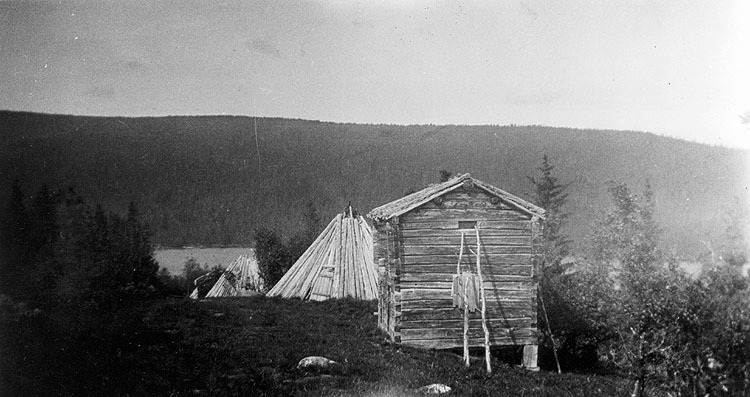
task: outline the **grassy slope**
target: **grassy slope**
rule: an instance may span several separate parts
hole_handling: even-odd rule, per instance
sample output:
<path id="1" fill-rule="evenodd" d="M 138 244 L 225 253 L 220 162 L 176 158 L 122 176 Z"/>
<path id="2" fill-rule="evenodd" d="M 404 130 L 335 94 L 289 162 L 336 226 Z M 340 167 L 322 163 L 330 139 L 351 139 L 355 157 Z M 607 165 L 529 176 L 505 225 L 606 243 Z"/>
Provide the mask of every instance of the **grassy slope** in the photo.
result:
<path id="1" fill-rule="evenodd" d="M 253 118 L 221 116 L 145 118 L 100 118 L 0 112 L 0 202 L 5 202 L 13 178 L 20 178 L 29 193 L 43 183 L 58 187 L 73 185 L 89 200 L 122 212 L 130 201 L 135 201 L 154 230 L 154 241 L 161 245 L 246 245 L 252 242 L 253 230 L 264 223 L 288 235 L 299 228 L 305 200 L 313 200 L 326 222 L 351 200 L 362 212 L 402 196 L 407 190 L 420 188 L 437 180 L 439 169 L 466 172 L 524 198 L 532 191 L 526 177 L 535 174 L 543 153 L 548 153 L 562 182 L 571 182 L 568 210 L 572 213 L 568 233 L 578 242 L 588 233 L 595 216 L 609 204 L 606 186 L 611 181 L 626 182 L 639 192 L 648 177 L 656 192 L 657 217 L 665 230 L 664 248 L 692 256 L 700 252 L 703 239 L 724 229 L 722 210 L 729 207 L 735 198 L 747 203 L 748 151 L 712 147 L 639 132 L 582 130 L 533 126 L 406 126 L 341 124 L 285 119 L 258 118 L 258 146 L 256 150 Z"/>
<path id="2" fill-rule="evenodd" d="M 14 391 L 24 394 L 191 395 L 237 395 L 404 396 L 415 395 L 415 388 L 432 383 L 446 383 L 456 391 L 453 395 L 472 396 L 607 396 L 626 395 L 627 381 L 617 377 L 591 376 L 545 372 L 531 373 L 497 361 L 493 362 L 495 373 L 490 379 L 486 377 L 479 360 L 468 370 L 462 366 L 460 356 L 451 353 L 408 349 L 385 343 L 384 336 L 377 328 L 374 302 L 334 301 L 319 303 L 257 297 L 199 302 L 183 300 L 158 301 L 104 326 L 98 325 L 78 339 L 69 337 L 38 337 L 47 358 L 61 355 L 56 359 L 41 361 L 42 366 L 26 368 L 31 375 L 20 381 L 26 385 Z M 312 355 L 322 355 L 342 364 L 326 374 L 308 374 L 294 368 L 300 359 Z M 3 379 L 8 381 L 17 369 L 6 355 Z M 0 391 L 13 392 L 8 386 L 0 383 Z"/>

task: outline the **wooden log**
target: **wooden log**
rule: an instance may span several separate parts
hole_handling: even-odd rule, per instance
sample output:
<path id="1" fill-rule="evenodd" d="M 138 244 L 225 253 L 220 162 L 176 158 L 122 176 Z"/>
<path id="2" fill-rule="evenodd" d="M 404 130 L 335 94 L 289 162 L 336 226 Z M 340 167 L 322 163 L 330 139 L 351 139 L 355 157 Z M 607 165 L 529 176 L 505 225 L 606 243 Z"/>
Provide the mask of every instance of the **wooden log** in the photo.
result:
<path id="1" fill-rule="evenodd" d="M 417 305 L 412 301 L 403 302 L 400 312 L 403 318 L 407 318 L 411 321 L 430 320 L 453 320 L 461 318 L 461 311 L 451 306 L 445 305 L 431 305 L 425 306 Z M 515 318 L 534 317 L 536 314 L 533 302 L 508 302 L 501 305 L 489 305 L 486 310 L 488 318 L 495 318 L 499 319 L 510 318 Z M 470 313 L 471 318 L 475 318 L 475 313 Z"/>
<path id="2" fill-rule="evenodd" d="M 402 275 L 411 274 L 417 274 L 421 273 L 426 274 L 455 274 L 454 270 L 456 266 L 439 264 L 417 264 L 407 263 L 402 266 Z M 489 275 L 531 275 L 533 266 L 527 263 L 528 264 L 492 264 L 487 266 L 486 273 Z"/>
<path id="3" fill-rule="evenodd" d="M 399 276 L 400 287 L 404 287 L 404 283 L 417 282 L 444 282 L 448 283 L 452 282 L 452 273 L 412 272 L 405 268 Z M 484 281 L 493 282 L 516 281 L 524 280 L 518 278 L 523 278 L 530 279 L 531 271 L 531 267 L 529 264 L 525 270 L 520 269 L 514 274 L 508 274 L 511 272 L 499 270 L 496 274 L 495 272 L 489 274 Z"/>
<path id="4" fill-rule="evenodd" d="M 405 288 L 409 289 L 413 289 L 417 288 L 422 289 L 447 289 L 451 288 L 451 280 L 434 281 L 424 280 L 418 278 L 416 279 L 410 276 L 405 280 L 400 280 L 399 285 L 401 289 Z M 510 282 L 532 282 L 533 280 L 527 276 L 494 276 L 492 280 L 485 280 L 484 285 L 489 287 L 496 286 L 503 286 Z"/>
<path id="5" fill-rule="evenodd" d="M 408 316 L 409 312 L 403 312 L 401 318 L 401 329 L 408 329 L 439 328 L 461 328 L 465 319 L 444 319 L 440 320 L 436 319 L 417 320 L 413 320 Z M 537 326 L 536 319 L 529 317 L 524 317 L 520 318 L 488 318 L 489 327 L 493 329 L 508 328 L 533 328 Z M 469 314 L 468 319 L 470 328 L 481 329 L 481 316 L 478 312 Z M 457 308 L 456 313 L 463 313 L 463 310 Z"/>
<path id="6" fill-rule="evenodd" d="M 332 286 L 330 296 L 333 298 L 343 298 L 343 290 L 342 286 L 343 282 L 343 273 L 344 269 L 342 263 L 342 250 L 341 246 L 343 237 L 339 228 L 332 237 L 332 241 L 334 245 L 332 249 L 333 261 L 335 265 L 334 277 L 332 282 Z"/>
<path id="7" fill-rule="evenodd" d="M 374 264 L 370 258 L 371 256 L 369 251 L 366 250 L 372 246 L 368 246 L 366 230 L 361 227 L 361 224 L 357 223 L 355 227 L 358 237 L 357 244 L 355 248 L 355 260 L 360 268 L 360 272 L 362 275 L 362 279 L 361 283 L 363 292 L 362 295 L 362 299 L 368 300 L 375 299 L 377 295 L 377 290 L 376 283 L 377 277 Z"/>
<path id="8" fill-rule="evenodd" d="M 519 298 L 515 299 L 509 298 L 501 300 L 488 298 L 488 306 L 493 307 L 511 309 L 515 308 L 520 309 L 530 309 L 535 303 L 535 298 Z M 429 309 L 452 308 L 452 300 L 412 300 L 408 301 L 403 301 L 403 310 Z"/>
<path id="9" fill-rule="evenodd" d="M 405 296 L 414 296 L 418 299 L 440 299 L 440 297 L 450 296 L 451 286 L 449 283 L 446 288 L 424 288 L 420 286 L 407 287 L 405 286 L 401 288 L 401 293 Z M 508 281 L 506 282 L 493 284 L 492 289 L 500 291 L 523 291 L 525 290 L 532 291 L 535 284 L 533 281 Z"/>
<path id="10" fill-rule="evenodd" d="M 357 297 L 357 288 L 356 281 L 357 273 L 354 264 L 352 247 L 351 242 L 353 240 L 351 224 L 350 223 L 346 225 L 344 238 L 346 255 L 345 258 L 347 270 L 346 279 L 347 277 L 347 289 L 346 296 Z"/>
<path id="11" fill-rule="evenodd" d="M 435 201 L 426 203 L 419 207 L 421 209 L 467 209 L 490 210 L 509 210 L 518 211 L 513 207 L 509 206 L 501 202 L 493 203 L 491 199 L 482 197 L 462 199 L 452 198 L 445 198 L 441 197 L 442 201 L 440 204 Z"/>
<path id="12" fill-rule="evenodd" d="M 402 235 L 405 241 L 408 239 L 415 237 L 419 238 L 442 237 L 452 237 L 460 235 L 461 230 L 457 229 L 457 224 L 455 224 L 456 227 L 449 229 L 433 229 L 429 228 L 419 229 L 405 229 L 402 231 Z M 482 236 L 484 241 L 488 241 L 489 238 L 506 236 L 519 237 L 530 239 L 532 235 L 530 230 L 527 231 L 514 229 L 483 229 L 483 233 Z M 473 240 L 470 235 L 466 237 L 470 238 L 472 242 Z"/>
<path id="13" fill-rule="evenodd" d="M 355 226 L 355 222 L 349 222 L 348 228 L 350 229 L 350 239 L 346 244 L 350 246 L 351 256 L 351 265 L 354 276 L 354 297 L 357 299 L 363 299 L 364 293 L 364 288 L 363 281 L 364 277 L 362 272 L 363 268 L 357 258 L 357 242 L 360 237 Z"/>
<path id="14" fill-rule="evenodd" d="M 363 290 L 363 299 L 368 300 L 377 298 L 377 285 L 375 281 L 377 278 L 374 265 L 372 261 L 368 259 L 367 247 L 364 239 L 367 238 L 364 231 L 358 226 L 358 234 L 360 237 L 358 245 L 355 251 L 356 253 L 356 260 L 361 269 Z"/>
<path id="15" fill-rule="evenodd" d="M 374 245 L 372 231 L 361 216 L 358 224 L 362 238 L 363 245 L 359 251 L 360 255 L 360 259 L 365 267 L 367 296 L 368 300 L 373 299 L 377 299 L 378 295 L 378 278 L 379 280 L 377 262 L 373 259 Z"/>
<path id="16" fill-rule="evenodd" d="M 457 258 L 455 254 L 451 255 L 415 255 L 411 254 L 403 257 L 403 264 L 453 264 Z M 499 264 L 512 264 L 527 263 L 531 265 L 531 254 L 486 254 L 482 256 L 486 262 L 494 265 Z"/>
<path id="17" fill-rule="evenodd" d="M 451 290 L 447 289 L 402 289 L 401 288 L 402 301 L 417 301 L 434 300 L 445 301 L 451 299 Z M 530 289 L 506 289 L 494 288 L 488 292 L 491 296 L 487 299 L 526 299 L 528 300 L 536 298 L 536 292 Z"/>
<path id="18" fill-rule="evenodd" d="M 385 270 L 384 261 L 382 258 L 378 263 L 378 269 L 379 293 L 377 302 L 378 308 L 378 313 L 377 311 L 378 319 L 378 328 L 382 330 L 384 321 L 384 299 L 383 301 L 384 293 L 383 289 L 385 274 Z"/>
<path id="19" fill-rule="evenodd" d="M 428 339 L 404 339 L 402 336 L 401 341 L 402 345 L 428 349 L 441 349 L 460 348 L 462 345 L 462 338 Z M 504 346 L 521 345 L 537 343 L 538 338 L 534 337 L 496 337 L 491 339 L 491 346 Z M 483 337 L 478 337 L 476 338 L 470 338 L 469 343 L 470 347 L 479 347 L 483 346 Z"/>
<path id="20" fill-rule="evenodd" d="M 456 245 L 417 245 L 417 246 L 406 244 L 404 246 L 404 256 L 417 255 L 426 255 L 430 256 L 439 255 L 456 255 Z M 531 255 L 531 249 L 530 245 L 518 246 L 511 246 L 499 245 L 486 248 L 482 256 L 487 255 L 518 254 L 524 254 Z"/>
<path id="21" fill-rule="evenodd" d="M 401 295 L 399 291 L 393 291 L 393 303 L 394 307 L 393 328 L 394 340 L 400 340 L 401 336 L 402 311 Z"/>
<path id="22" fill-rule="evenodd" d="M 496 221 L 530 221 L 531 217 L 527 214 L 516 211 L 497 209 L 474 209 L 470 208 L 462 209 L 424 209 L 420 208 L 403 215 L 402 223 L 413 222 L 446 221 L 455 220 L 473 220 Z"/>
<path id="23" fill-rule="evenodd" d="M 426 246 L 447 246 L 455 250 L 460 244 L 460 237 L 457 231 L 453 235 L 449 235 L 426 237 L 404 237 L 404 243 L 407 247 Z M 499 246 L 518 246 L 529 247 L 529 252 L 531 245 L 531 236 L 490 236 L 483 239 L 483 245 L 488 252 L 493 248 Z M 472 246 L 476 245 L 475 239 L 467 239 L 466 243 Z"/>
<path id="24" fill-rule="evenodd" d="M 529 338 L 535 336 L 538 331 L 534 328 L 499 328 L 490 330 L 489 327 L 486 331 L 479 327 L 475 327 L 468 330 L 469 339 L 482 338 L 484 347 L 489 346 L 491 339 L 498 338 Z M 400 332 L 402 340 L 421 339 L 440 339 L 453 338 L 463 341 L 463 330 L 461 326 L 449 328 L 423 328 L 419 329 L 407 328 L 402 328 Z"/>
<path id="25" fill-rule="evenodd" d="M 458 219 L 461 217 L 457 217 L 453 220 L 447 220 L 440 218 L 433 220 L 425 220 L 421 219 L 417 220 L 404 219 L 400 226 L 404 230 L 426 229 L 439 230 L 458 230 L 458 220 L 477 220 L 477 225 L 484 229 L 507 230 L 514 230 L 531 231 L 530 221 L 520 220 L 487 220 L 482 217 L 477 219 Z"/>

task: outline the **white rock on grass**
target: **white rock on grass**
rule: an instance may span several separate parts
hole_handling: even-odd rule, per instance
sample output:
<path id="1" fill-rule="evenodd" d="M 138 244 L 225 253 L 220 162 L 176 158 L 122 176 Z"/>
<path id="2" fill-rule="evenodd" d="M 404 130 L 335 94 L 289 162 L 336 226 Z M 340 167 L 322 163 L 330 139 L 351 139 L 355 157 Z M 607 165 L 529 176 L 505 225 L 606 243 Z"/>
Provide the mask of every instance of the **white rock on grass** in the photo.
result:
<path id="1" fill-rule="evenodd" d="M 317 356 L 310 356 L 300 360 L 297 366 L 298 369 L 326 369 L 338 363 L 325 357 Z"/>
<path id="2" fill-rule="evenodd" d="M 449 386 L 442 384 L 435 383 L 421 387 L 417 391 L 418 393 L 427 394 L 441 394 L 448 393 L 452 390 Z"/>

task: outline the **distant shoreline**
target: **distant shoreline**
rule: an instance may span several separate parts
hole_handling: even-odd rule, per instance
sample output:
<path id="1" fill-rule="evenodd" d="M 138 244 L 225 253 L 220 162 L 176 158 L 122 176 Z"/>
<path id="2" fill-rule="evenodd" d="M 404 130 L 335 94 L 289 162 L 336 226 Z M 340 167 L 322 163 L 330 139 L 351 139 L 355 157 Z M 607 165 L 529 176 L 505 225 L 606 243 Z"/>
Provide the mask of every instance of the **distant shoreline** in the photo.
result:
<path id="1" fill-rule="evenodd" d="M 230 247 L 190 247 L 168 248 L 161 247 L 155 249 L 154 258 L 158 263 L 160 268 L 165 268 L 170 274 L 175 275 L 181 274 L 186 261 L 190 259 L 195 259 L 202 267 L 212 268 L 216 266 L 227 267 L 241 255 L 250 255 L 254 254 L 254 248 L 250 247 L 242 247 L 232 246 Z"/>

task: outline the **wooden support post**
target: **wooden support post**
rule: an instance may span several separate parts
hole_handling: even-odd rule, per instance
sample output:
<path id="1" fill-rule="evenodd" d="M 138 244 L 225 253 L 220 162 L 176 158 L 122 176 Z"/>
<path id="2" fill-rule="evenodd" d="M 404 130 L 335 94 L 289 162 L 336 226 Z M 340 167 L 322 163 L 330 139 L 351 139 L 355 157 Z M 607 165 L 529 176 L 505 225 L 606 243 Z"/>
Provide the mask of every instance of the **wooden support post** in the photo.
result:
<path id="1" fill-rule="evenodd" d="M 523 351 L 523 367 L 531 371 L 539 371 L 539 367 L 537 366 L 538 350 L 538 345 L 525 345 Z"/>
<path id="2" fill-rule="evenodd" d="M 464 324 L 463 335 L 463 351 L 464 363 L 466 367 L 470 367 L 469 343 L 468 342 L 469 318 L 469 310 L 468 297 L 464 296 L 464 309 L 463 318 Z"/>
<path id="3" fill-rule="evenodd" d="M 377 296 L 378 304 L 378 325 L 380 329 L 387 330 L 385 318 L 387 314 L 387 309 L 386 304 L 387 300 L 385 291 L 387 287 L 386 270 L 385 264 L 386 260 L 383 258 L 377 258 L 378 268 L 378 298 Z"/>
<path id="4" fill-rule="evenodd" d="M 487 373 L 491 375 L 491 359 L 489 339 L 489 331 L 487 326 L 486 311 L 486 301 L 484 285 L 481 270 L 480 260 L 481 254 L 481 247 L 479 231 L 479 227 L 477 225 L 475 228 L 476 233 L 477 247 L 476 257 L 477 271 L 480 287 L 481 305 L 482 325 L 484 333 L 485 356 Z"/>
<path id="5" fill-rule="evenodd" d="M 469 322 L 469 306 L 468 297 L 466 293 L 466 285 L 464 285 L 463 291 L 455 291 L 459 294 L 463 294 L 464 311 L 463 316 L 464 325 L 463 334 L 463 351 L 464 363 L 466 367 L 470 367 L 470 362 L 468 338 Z M 460 267 L 464 248 L 464 232 L 461 232 L 461 243 L 457 267 L 456 276 L 459 277 L 461 276 L 461 271 Z"/>

